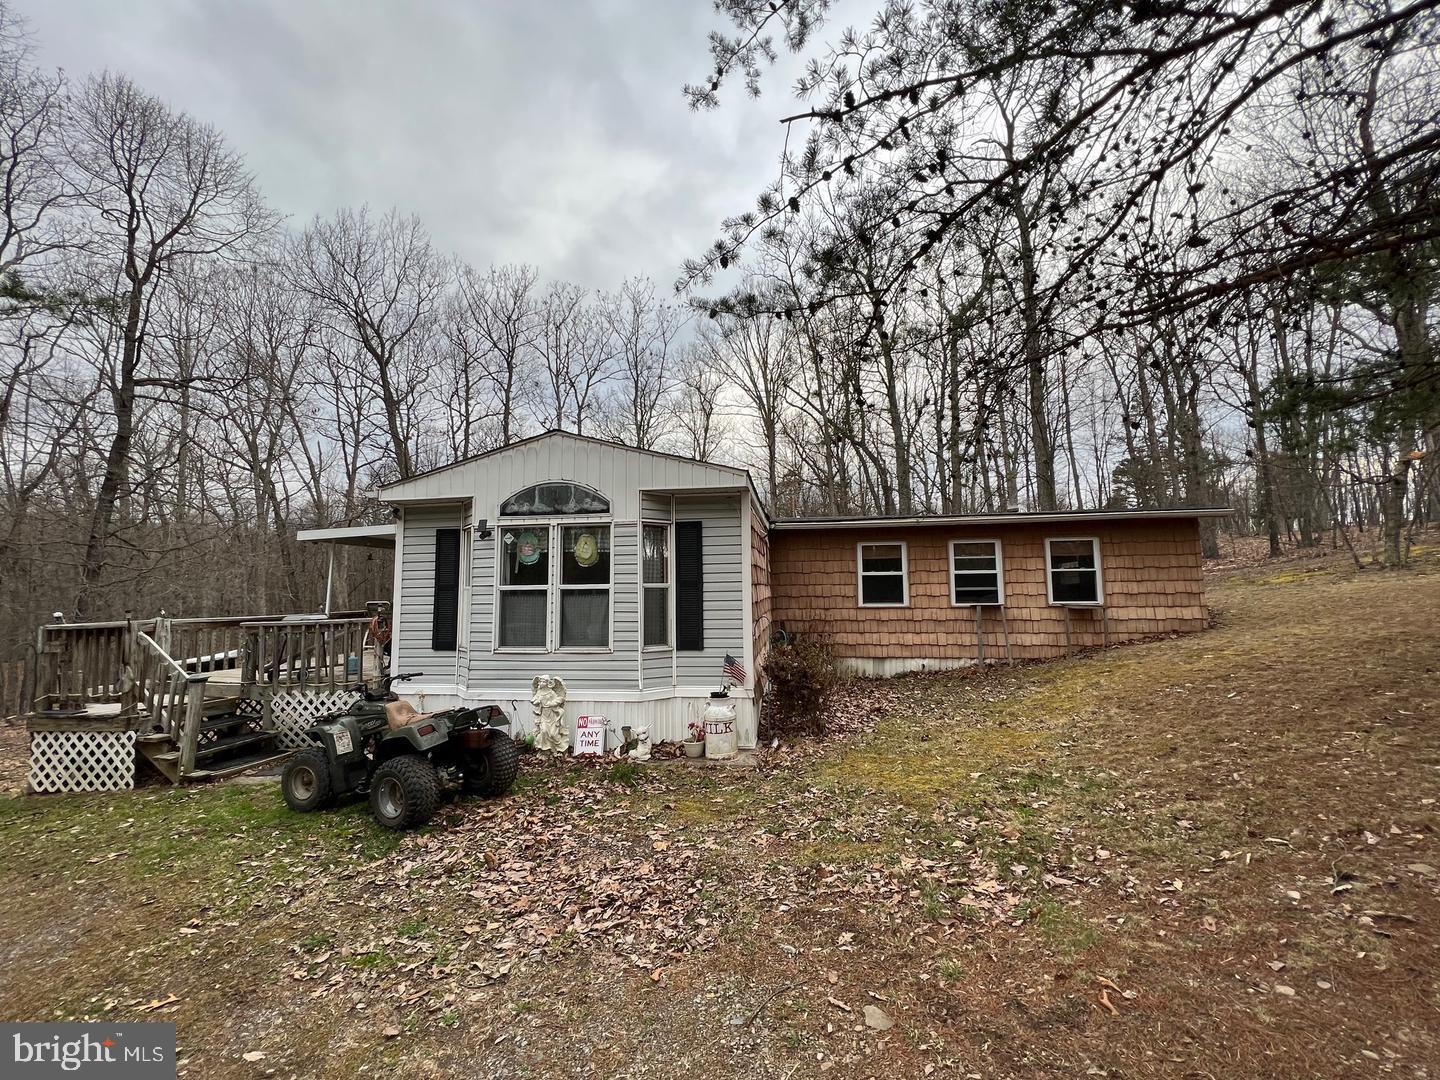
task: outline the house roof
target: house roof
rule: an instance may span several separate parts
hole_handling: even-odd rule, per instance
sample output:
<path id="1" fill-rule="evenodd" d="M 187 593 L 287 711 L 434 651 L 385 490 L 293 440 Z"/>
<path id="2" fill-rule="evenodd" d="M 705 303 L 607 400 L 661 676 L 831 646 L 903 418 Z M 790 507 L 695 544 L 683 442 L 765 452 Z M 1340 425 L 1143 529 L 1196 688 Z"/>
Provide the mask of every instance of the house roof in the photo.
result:
<path id="1" fill-rule="evenodd" d="M 1179 519 L 1225 517 L 1234 513 L 1233 509 L 1221 507 L 1138 510 L 1085 510 L 1042 512 L 1016 512 L 960 515 L 833 517 L 806 517 L 776 518 L 771 527 L 778 530 L 856 529 L 881 527 L 1050 523 Z"/>
<path id="2" fill-rule="evenodd" d="M 748 472 L 741 468 L 651 449 L 636 447 L 620 442 L 558 429 L 551 429 L 539 434 L 522 439 L 419 473 L 380 485 L 376 491 L 382 500 L 387 497 L 387 492 L 418 480 L 461 467 L 548 439 L 562 437 L 612 448 L 628 450 L 670 460 L 702 465 L 734 473 L 737 478 L 748 478 Z"/>
<path id="3" fill-rule="evenodd" d="M 478 465 L 483 469 L 492 458 L 502 462 L 506 454 L 521 458 L 538 444 L 549 442 L 581 444 L 581 448 L 590 447 L 653 459 L 664 467 L 655 469 L 654 483 L 639 483 L 640 490 L 659 491 L 681 486 L 701 490 L 716 490 L 729 487 L 748 490 L 764 521 L 769 524 L 769 516 L 747 469 L 655 450 L 634 447 L 623 443 L 560 430 L 550 430 L 446 465 L 381 485 L 373 493 L 379 499 L 393 504 L 439 502 L 465 496 L 464 492 L 448 489 L 452 477 L 463 487 L 466 482 L 450 475 Z M 676 474 L 676 470 L 690 465 L 696 474 L 686 479 Z M 636 479 L 636 472 L 630 472 L 630 480 Z M 643 465 L 638 475 L 644 480 Z M 567 475 L 562 479 L 582 479 Z"/>

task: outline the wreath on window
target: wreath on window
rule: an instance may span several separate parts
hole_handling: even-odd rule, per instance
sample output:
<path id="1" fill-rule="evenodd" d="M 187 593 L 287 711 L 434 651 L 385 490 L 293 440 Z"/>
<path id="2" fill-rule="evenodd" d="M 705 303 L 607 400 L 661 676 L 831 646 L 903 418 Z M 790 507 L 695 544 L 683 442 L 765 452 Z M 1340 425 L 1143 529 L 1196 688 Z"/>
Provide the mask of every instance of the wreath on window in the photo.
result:
<path id="1" fill-rule="evenodd" d="M 539 535 L 535 532 L 528 530 L 519 534 L 516 544 L 516 556 L 519 563 L 526 566 L 534 565 L 539 559 L 541 552 L 541 543 Z"/>
<path id="2" fill-rule="evenodd" d="M 594 535 L 589 533 L 583 533 L 576 538 L 573 551 L 576 562 L 582 567 L 590 567 L 595 564 L 599 556 L 598 544 Z"/>

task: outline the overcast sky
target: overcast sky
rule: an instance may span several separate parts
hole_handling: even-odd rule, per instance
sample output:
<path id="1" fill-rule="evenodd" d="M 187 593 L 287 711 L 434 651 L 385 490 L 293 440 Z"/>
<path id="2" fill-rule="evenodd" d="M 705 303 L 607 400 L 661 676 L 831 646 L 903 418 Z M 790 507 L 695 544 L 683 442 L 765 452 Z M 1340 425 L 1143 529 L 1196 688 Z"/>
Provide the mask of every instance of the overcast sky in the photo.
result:
<path id="1" fill-rule="evenodd" d="M 30 21 L 42 64 L 64 68 L 75 81 L 109 66 L 172 104 L 218 127 L 246 157 L 270 203 L 298 225 L 345 205 L 395 206 L 419 214 L 440 246 L 479 266 L 506 261 L 533 262 L 545 276 L 608 289 L 630 274 L 646 273 L 668 290 L 683 259 L 708 247 L 724 215 L 742 210 L 774 175 L 783 134 L 779 123 L 799 61 L 787 56 L 757 103 L 732 86 L 720 110 L 692 114 L 680 91 L 707 69 L 706 32 L 718 24 L 710 0 L 237 0 L 11 0 Z"/>

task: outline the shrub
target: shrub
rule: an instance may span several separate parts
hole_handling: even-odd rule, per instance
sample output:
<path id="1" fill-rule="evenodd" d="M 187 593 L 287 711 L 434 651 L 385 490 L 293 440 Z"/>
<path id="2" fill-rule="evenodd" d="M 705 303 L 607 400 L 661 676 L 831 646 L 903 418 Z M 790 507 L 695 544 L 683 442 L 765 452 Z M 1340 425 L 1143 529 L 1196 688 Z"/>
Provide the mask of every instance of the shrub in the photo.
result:
<path id="1" fill-rule="evenodd" d="M 821 735 L 825 730 L 825 707 L 830 692 L 838 681 L 838 672 L 831 649 L 825 639 L 805 635 L 788 642 L 772 644 L 762 666 L 766 689 L 763 718 L 767 736 L 798 734 Z"/>

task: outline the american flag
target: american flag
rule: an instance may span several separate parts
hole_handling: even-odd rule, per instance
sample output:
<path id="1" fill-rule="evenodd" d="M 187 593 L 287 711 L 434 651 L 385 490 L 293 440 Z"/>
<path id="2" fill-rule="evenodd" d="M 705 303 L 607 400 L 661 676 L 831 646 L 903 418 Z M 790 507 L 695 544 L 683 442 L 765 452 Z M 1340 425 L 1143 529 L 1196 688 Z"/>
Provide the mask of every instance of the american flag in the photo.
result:
<path id="1" fill-rule="evenodd" d="M 724 676 L 732 680 L 737 684 L 744 684 L 746 677 L 745 669 L 739 661 L 727 652 L 722 669 Z"/>

